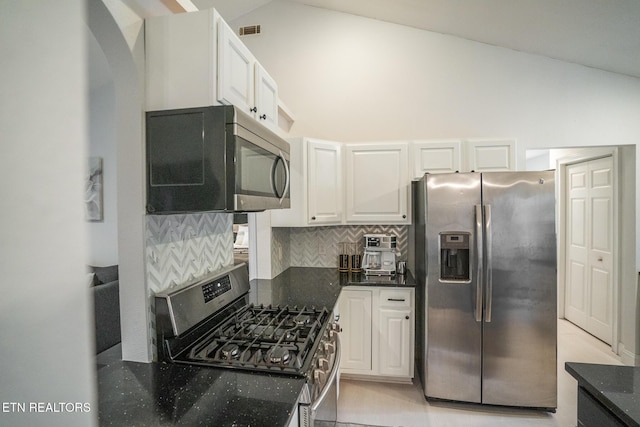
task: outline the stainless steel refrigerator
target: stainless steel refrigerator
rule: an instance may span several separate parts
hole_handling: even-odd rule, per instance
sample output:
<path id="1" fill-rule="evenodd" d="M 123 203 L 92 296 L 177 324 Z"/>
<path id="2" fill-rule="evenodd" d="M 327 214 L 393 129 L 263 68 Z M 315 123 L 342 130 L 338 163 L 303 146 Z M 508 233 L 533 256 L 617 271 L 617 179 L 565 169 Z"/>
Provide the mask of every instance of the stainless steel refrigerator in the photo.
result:
<path id="1" fill-rule="evenodd" d="M 418 282 L 417 366 L 427 398 L 511 406 L 539 408 L 554 411 L 557 405 L 557 296 L 555 206 L 555 186 L 554 171 L 538 172 L 512 172 L 428 174 L 413 183 L 415 217 L 416 275 Z"/>

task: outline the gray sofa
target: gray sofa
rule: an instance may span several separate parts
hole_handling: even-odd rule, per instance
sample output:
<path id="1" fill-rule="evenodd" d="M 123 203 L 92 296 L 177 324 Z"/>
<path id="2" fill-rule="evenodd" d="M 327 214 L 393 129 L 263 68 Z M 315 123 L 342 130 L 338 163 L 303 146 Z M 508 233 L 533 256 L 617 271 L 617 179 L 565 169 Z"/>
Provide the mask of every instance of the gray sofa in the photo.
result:
<path id="1" fill-rule="evenodd" d="M 95 327 L 96 353 L 100 353 L 108 349 L 121 342 L 120 317 L 119 292 L 118 265 L 103 267 L 89 267 L 89 272 L 93 273 L 92 284 L 92 289 L 94 297 Z"/>

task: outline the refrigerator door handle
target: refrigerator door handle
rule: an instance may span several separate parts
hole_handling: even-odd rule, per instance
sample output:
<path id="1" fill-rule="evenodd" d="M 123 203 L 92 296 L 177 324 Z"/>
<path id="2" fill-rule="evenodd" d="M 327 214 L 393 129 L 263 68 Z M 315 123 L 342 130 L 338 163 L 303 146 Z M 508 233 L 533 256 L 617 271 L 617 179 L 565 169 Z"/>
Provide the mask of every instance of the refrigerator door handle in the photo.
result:
<path id="1" fill-rule="evenodd" d="M 475 317 L 476 322 L 482 322 L 483 284 L 483 249 L 482 245 L 483 239 L 483 209 L 482 205 L 475 205 L 475 214 L 476 228 L 475 232 L 476 258 L 477 261 L 476 266 L 476 292 Z"/>
<path id="2" fill-rule="evenodd" d="M 485 251 L 486 258 L 486 290 L 485 299 L 486 297 L 485 306 L 485 322 L 491 322 L 492 314 L 492 242 L 491 219 L 491 205 L 484 205 L 485 223 L 485 234 L 486 252 Z"/>

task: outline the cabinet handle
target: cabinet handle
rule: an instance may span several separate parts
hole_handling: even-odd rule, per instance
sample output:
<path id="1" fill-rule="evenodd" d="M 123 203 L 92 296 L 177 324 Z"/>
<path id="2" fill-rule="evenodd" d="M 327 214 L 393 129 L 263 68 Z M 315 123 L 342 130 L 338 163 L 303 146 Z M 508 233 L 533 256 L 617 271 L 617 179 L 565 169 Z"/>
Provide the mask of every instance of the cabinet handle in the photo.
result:
<path id="1" fill-rule="evenodd" d="M 250 111 L 255 113 L 256 111 L 257 113 L 257 107 L 252 107 L 254 108 L 250 108 Z"/>
<path id="2" fill-rule="evenodd" d="M 310 218 L 313 220 L 316 220 L 316 217 L 314 216 Z"/>
<path id="3" fill-rule="evenodd" d="M 405 316 L 405 319 L 409 320 L 411 318 L 408 316 L 409 315 Z"/>
<path id="4" fill-rule="evenodd" d="M 406 215 L 402 215 L 402 218 L 405 219 L 406 219 L 407 216 Z"/>
<path id="5" fill-rule="evenodd" d="M 403 299 L 397 298 L 388 298 L 388 301 L 400 302 L 404 302 L 406 300 L 402 298 Z"/>
<path id="6" fill-rule="evenodd" d="M 260 115 L 259 118 L 263 120 L 266 120 L 267 117 L 266 114 L 262 114 L 264 115 Z"/>

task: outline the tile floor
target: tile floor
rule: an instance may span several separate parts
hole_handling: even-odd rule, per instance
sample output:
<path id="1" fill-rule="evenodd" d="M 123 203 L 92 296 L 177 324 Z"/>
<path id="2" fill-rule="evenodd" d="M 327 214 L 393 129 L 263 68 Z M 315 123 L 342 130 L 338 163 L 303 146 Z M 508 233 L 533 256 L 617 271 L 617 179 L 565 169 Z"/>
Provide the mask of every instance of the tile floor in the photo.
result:
<path id="1" fill-rule="evenodd" d="M 545 426 L 576 427 L 576 410 L 577 382 L 564 369 L 564 363 L 568 361 L 609 364 L 621 364 L 619 359 L 608 346 L 565 320 L 558 320 L 558 406 L 556 414 L 529 410 L 483 407 L 477 405 L 430 403 L 425 400 L 418 380 L 414 380 L 414 385 L 388 384 L 363 381 L 342 380 L 340 384 L 340 395 L 338 405 L 338 421 L 342 423 L 355 423 L 375 426 L 412 427 L 423 427 L 427 426 L 444 427 L 489 426 L 494 427 Z"/>

